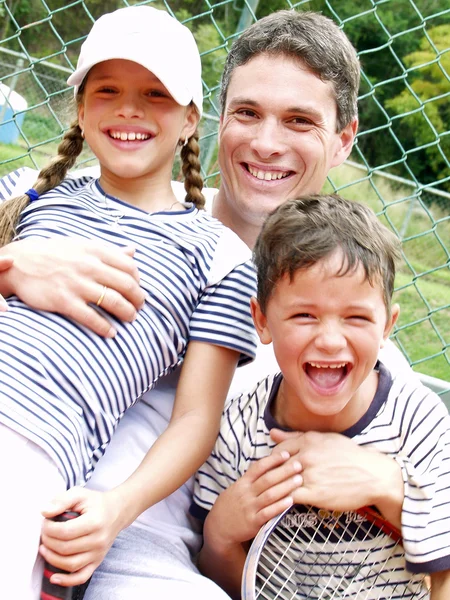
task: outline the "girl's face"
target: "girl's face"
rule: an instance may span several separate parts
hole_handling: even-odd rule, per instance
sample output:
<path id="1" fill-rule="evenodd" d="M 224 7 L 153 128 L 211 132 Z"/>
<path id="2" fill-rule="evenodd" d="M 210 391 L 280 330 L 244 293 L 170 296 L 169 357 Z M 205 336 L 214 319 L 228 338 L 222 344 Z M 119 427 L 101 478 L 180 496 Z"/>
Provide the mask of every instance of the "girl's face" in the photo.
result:
<path id="1" fill-rule="evenodd" d="M 144 181 L 149 178 L 164 183 L 170 183 L 175 152 L 179 141 L 191 136 L 195 131 L 198 121 L 198 114 L 193 106 L 183 107 L 176 103 L 159 79 L 149 71 L 137 63 L 119 59 L 114 59 L 99 63 L 90 70 L 85 83 L 82 101 L 78 109 L 79 124 L 91 149 L 99 161 L 101 168 L 101 179 L 114 185 L 119 190 L 132 184 L 131 180 Z"/>

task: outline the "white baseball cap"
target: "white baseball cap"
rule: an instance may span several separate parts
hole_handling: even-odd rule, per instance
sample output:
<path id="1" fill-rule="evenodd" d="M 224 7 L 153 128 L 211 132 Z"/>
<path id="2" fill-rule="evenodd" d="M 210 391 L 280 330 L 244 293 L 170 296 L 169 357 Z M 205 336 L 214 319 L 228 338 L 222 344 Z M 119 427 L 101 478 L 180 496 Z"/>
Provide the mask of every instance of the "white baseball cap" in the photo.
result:
<path id="1" fill-rule="evenodd" d="M 113 59 L 125 59 L 139 64 L 154 74 L 163 84 L 177 103 L 185 107 L 193 100 L 201 116 L 203 97 L 200 56 L 194 37 L 188 28 L 164 11 L 148 6 L 129 6 L 101 16 L 94 24 L 88 36 L 82 45 L 76 69 L 67 80 L 68 85 L 75 86 L 75 95 L 90 69 L 98 63 Z"/>

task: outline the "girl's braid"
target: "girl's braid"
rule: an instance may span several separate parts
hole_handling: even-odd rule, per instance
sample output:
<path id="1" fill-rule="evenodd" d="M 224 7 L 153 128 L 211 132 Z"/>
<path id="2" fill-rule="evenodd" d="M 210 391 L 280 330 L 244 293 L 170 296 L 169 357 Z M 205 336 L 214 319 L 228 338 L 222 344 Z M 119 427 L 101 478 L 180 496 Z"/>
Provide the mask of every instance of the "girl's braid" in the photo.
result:
<path id="1" fill-rule="evenodd" d="M 64 179 L 68 171 L 75 163 L 77 158 L 81 152 L 83 145 L 83 137 L 77 120 L 76 119 L 65 133 L 58 147 L 58 155 L 46 166 L 39 172 L 37 180 L 33 187 L 39 196 L 59 185 Z M 25 194 L 8 200 L 0 204 L 0 246 L 7 244 L 14 238 L 21 213 L 26 208 L 30 201 L 29 196 Z"/>
<path id="2" fill-rule="evenodd" d="M 202 193 L 203 183 L 203 179 L 200 171 L 201 167 L 199 158 L 200 148 L 198 143 L 199 135 L 197 129 L 189 139 L 187 144 L 181 148 L 182 170 L 184 177 L 184 185 L 186 192 L 186 201 L 193 202 L 196 207 L 200 209 L 204 208 L 205 200 Z"/>

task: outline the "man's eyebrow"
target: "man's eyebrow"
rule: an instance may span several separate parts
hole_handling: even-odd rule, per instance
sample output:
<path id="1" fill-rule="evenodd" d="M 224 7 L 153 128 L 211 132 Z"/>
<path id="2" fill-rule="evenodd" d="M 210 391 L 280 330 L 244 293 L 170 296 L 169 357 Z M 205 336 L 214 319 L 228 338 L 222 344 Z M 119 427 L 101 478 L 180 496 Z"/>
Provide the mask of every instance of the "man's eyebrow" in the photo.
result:
<path id="1" fill-rule="evenodd" d="M 294 115 L 296 114 L 309 116 L 317 120 L 323 120 L 323 116 L 322 113 L 313 107 L 305 105 L 300 105 L 296 106 L 292 106 L 285 109 L 284 110 L 285 113 Z M 237 106 L 250 106 L 256 108 L 260 106 L 260 103 L 250 98 L 246 97 L 239 97 L 239 96 L 230 100 L 228 104 L 228 108 L 234 108 Z"/>
<path id="2" fill-rule="evenodd" d="M 255 107 L 259 105 L 256 101 L 246 97 L 235 97 L 227 104 L 232 107 L 238 105 L 244 105 L 253 106 Z"/>

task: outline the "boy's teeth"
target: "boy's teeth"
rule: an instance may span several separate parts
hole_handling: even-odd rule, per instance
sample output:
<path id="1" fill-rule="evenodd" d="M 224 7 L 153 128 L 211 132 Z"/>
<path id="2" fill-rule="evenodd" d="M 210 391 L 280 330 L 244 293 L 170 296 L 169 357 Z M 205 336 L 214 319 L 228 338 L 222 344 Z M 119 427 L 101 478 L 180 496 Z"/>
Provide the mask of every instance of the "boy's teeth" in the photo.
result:
<path id="1" fill-rule="evenodd" d="M 337 369 L 345 367 L 347 363 L 343 362 L 343 363 L 328 365 L 322 365 L 317 363 L 311 362 L 308 363 L 313 367 L 318 368 L 326 368 Z"/>
<path id="2" fill-rule="evenodd" d="M 249 166 L 248 167 L 249 172 L 255 177 L 259 179 L 268 181 L 273 180 L 277 180 L 286 177 L 288 174 L 288 172 L 273 172 L 257 170 Z"/>

